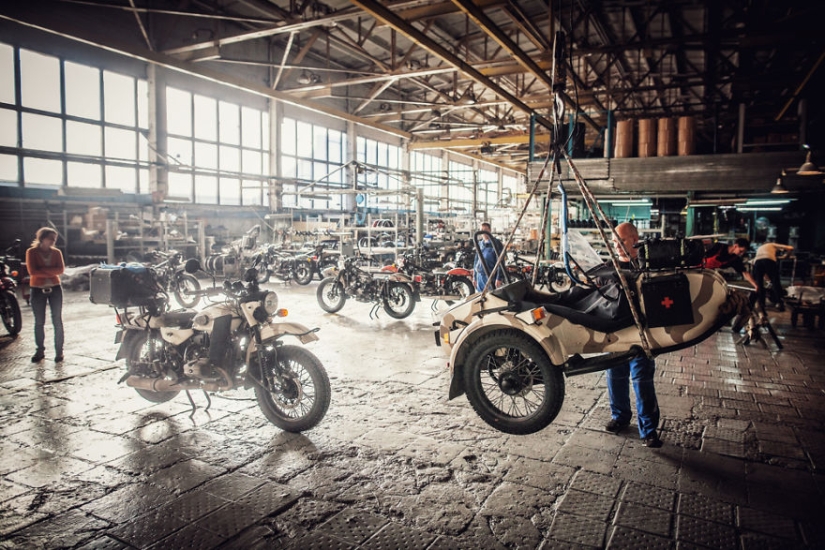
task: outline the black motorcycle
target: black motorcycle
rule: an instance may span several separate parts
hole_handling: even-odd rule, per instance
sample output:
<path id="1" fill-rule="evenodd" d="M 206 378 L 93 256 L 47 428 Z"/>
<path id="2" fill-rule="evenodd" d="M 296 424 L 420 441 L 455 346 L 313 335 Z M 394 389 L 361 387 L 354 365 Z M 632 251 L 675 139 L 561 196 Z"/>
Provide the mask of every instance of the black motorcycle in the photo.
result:
<path id="1" fill-rule="evenodd" d="M 324 278 L 323 271 L 328 268 L 336 266 L 338 262 L 339 254 L 326 252 L 323 244 L 317 245 L 312 253 L 307 253 L 296 256 L 295 275 L 295 282 L 301 285 L 308 285 L 316 274 L 320 280 Z"/>
<path id="2" fill-rule="evenodd" d="M 3 256 L 0 256 L 0 262 L 3 262 L 7 267 L 7 274 L 15 281 L 17 289 L 27 305 L 30 303 L 30 288 L 29 283 L 30 279 L 24 259 L 25 253 L 22 243 L 20 239 L 16 239 L 5 251 Z"/>
<path id="3" fill-rule="evenodd" d="M 370 302 L 374 303 L 370 316 L 382 305 L 387 314 L 396 319 L 406 318 L 414 311 L 416 301 L 420 301 L 420 297 L 411 284 L 411 280 L 404 274 L 391 272 L 392 266 L 386 266 L 375 272 L 370 271 L 358 264 L 362 261 L 358 256 L 341 258 L 338 266 L 329 268 L 324 271 L 325 278 L 319 284 L 316 295 L 320 307 L 326 312 L 335 313 L 342 309 L 348 298 L 363 302 Z"/>
<path id="4" fill-rule="evenodd" d="M 200 296 L 196 293 L 201 287 L 197 278 L 184 270 L 183 253 L 173 250 L 166 252 L 158 250 L 148 253 L 147 258 L 152 265 L 148 266 L 154 271 L 159 283 L 167 294 L 174 295 L 177 302 L 184 308 L 192 308 L 199 302 Z"/>
<path id="5" fill-rule="evenodd" d="M 12 276 L 12 272 L 4 260 L 0 259 L 0 316 L 5 327 L 11 337 L 16 337 L 22 329 L 22 317 L 20 307 L 15 292 L 17 284 Z"/>

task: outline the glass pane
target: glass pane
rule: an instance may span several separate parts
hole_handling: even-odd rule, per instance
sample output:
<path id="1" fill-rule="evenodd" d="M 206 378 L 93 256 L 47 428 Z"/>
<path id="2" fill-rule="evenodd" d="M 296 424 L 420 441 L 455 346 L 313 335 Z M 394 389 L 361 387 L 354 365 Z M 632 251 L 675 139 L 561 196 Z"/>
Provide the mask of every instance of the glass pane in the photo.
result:
<path id="1" fill-rule="evenodd" d="M 15 111 L 4 109 L 0 109 L 0 146 L 17 147 L 18 134 L 17 123 L 17 116 Z"/>
<path id="2" fill-rule="evenodd" d="M 10 155 L 0 154 L 0 183 L 12 183 L 16 185 L 18 184 L 18 158 L 14 155 Z"/>
<path id="3" fill-rule="evenodd" d="M 57 152 L 63 152 L 62 124 L 60 119 L 52 117 L 27 113 L 22 113 L 22 120 L 23 142 L 23 148 L 36 149 Z"/>
<path id="4" fill-rule="evenodd" d="M 194 167 L 199 168 L 217 170 L 218 166 L 218 145 L 195 142 L 195 160 Z"/>
<path id="5" fill-rule="evenodd" d="M 22 106 L 59 113 L 61 109 L 60 100 L 60 74 L 59 61 L 56 57 L 48 56 L 27 50 L 20 49 Z"/>
<path id="6" fill-rule="evenodd" d="M 220 148 L 220 170 L 223 172 L 231 172 L 240 173 L 240 149 L 234 147 L 222 146 Z"/>
<path id="7" fill-rule="evenodd" d="M 313 126 L 313 158 L 317 160 L 327 160 L 327 133 L 325 128 L 317 126 Z"/>
<path id="8" fill-rule="evenodd" d="M 313 165 L 313 178 L 316 180 L 320 180 L 328 174 L 327 165 L 324 163 L 319 162 L 315 162 Z M 328 180 L 324 178 L 321 184 L 326 185 Z"/>
<path id="9" fill-rule="evenodd" d="M 136 193 L 136 170 L 133 168 L 114 166 L 105 166 L 105 176 L 106 188 L 113 189 L 119 189 L 126 193 Z"/>
<path id="10" fill-rule="evenodd" d="M 190 169 L 192 165 L 192 142 L 189 140 L 169 137 L 167 141 L 167 153 L 170 166 L 179 166 L 183 168 Z"/>
<path id="11" fill-rule="evenodd" d="M 342 163 L 342 136 L 341 132 L 330 130 L 329 133 L 329 143 L 328 147 L 329 151 L 329 161 L 336 163 Z"/>
<path id="12" fill-rule="evenodd" d="M 296 154 L 305 157 L 311 157 L 312 151 L 311 149 L 312 145 L 312 127 L 310 124 L 298 121 L 296 128 Z"/>
<path id="13" fill-rule="evenodd" d="M 167 109 L 167 130 L 169 134 L 173 134 L 192 137 L 192 129 L 191 94 L 187 92 L 170 87 L 166 87 Z"/>
<path id="14" fill-rule="evenodd" d="M 149 127 L 149 111 L 148 107 L 149 103 L 148 90 L 148 84 L 146 80 L 139 79 L 137 82 L 137 96 L 138 118 L 138 127 L 146 129 Z"/>
<path id="15" fill-rule="evenodd" d="M 139 172 L 139 186 L 137 192 L 149 194 L 149 169 L 141 169 L 137 172 Z"/>
<path id="16" fill-rule="evenodd" d="M 242 143 L 242 147 L 261 148 L 261 112 L 257 110 L 246 107 L 242 107 L 241 111 L 242 117 L 242 132 L 243 130 Z"/>
<path id="17" fill-rule="evenodd" d="M 217 204 L 218 200 L 217 191 L 218 193 L 218 181 L 216 176 L 195 175 L 195 202 L 206 204 Z"/>
<path id="18" fill-rule="evenodd" d="M 67 162 L 67 185 L 73 187 L 98 188 L 102 187 L 102 167 L 98 164 L 94 164 L 75 162 Z"/>
<path id="19" fill-rule="evenodd" d="M 281 172 L 282 177 L 291 178 L 296 177 L 296 158 L 287 156 L 281 156 Z"/>
<path id="20" fill-rule="evenodd" d="M 15 104 L 15 84 L 13 76 L 14 74 L 14 48 L 5 44 L 0 44 L 0 74 L 5 75 L 0 81 L 0 102 Z"/>
<path id="21" fill-rule="evenodd" d="M 32 184 L 57 185 L 61 185 L 63 178 L 63 166 L 62 161 L 31 158 L 24 158 L 24 163 L 23 167 L 25 176 L 24 179 L 26 185 Z"/>
<path id="22" fill-rule="evenodd" d="M 263 164 L 262 174 L 266 175 L 270 175 L 270 153 L 266 152 L 264 152 L 262 156 Z"/>
<path id="23" fill-rule="evenodd" d="M 256 180 L 244 180 L 243 183 L 242 199 L 244 205 L 262 205 L 261 194 L 261 182 Z"/>
<path id="24" fill-rule="evenodd" d="M 68 153 L 94 156 L 102 156 L 101 127 L 97 125 L 70 121 L 66 121 L 66 138 L 67 136 L 66 150 Z"/>
<path id="25" fill-rule="evenodd" d="M 239 179 L 231 178 L 220 178 L 220 203 L 224 205 L 241 205 L 241 196 L 240 191 L 241 187 L 241 183 Z"/>
<path id="26" fill-rule="evenodd" d="M 104 117 L 107 122 L 132 126 L 136 126 L 136 116 L 135 109 L 136 105 L 135 78 L 115 73 L 103 71 L 104 87 Z"/>
<path id="27" fill-rule="evenodd" d="M 195 137 L 199 139 L 210 141 L 217 141 L 217 100 L 199 95 L 194 95 L 195 122 Z"/>
<path id="28" fill-rule="evenodd" d="M 149 158 L 149 145 L 148 140 L 145 134 L 141 132 L 137 132 L 138 144 L 138 159 L 142 162 L 148 162 Z"/>
<path id="29" fill-rule="evenodd" d="M 258 175 L 262 174 L 262 156 L 260 152 L 247 150 L 243 149 L 242 152 L 242 172 L 248 174 L 254 174 Z"/>
<path id="30" fill-rule="evenodd" d="M 295 207 L 296 203 L 296 196 L 293 194 L 284 194 L 282 197 L 282 207 L 286 208 L 289 207 Z M 282 191 L 284 193 L 291 192 L 289 193 L 294 193 L 296 189 L 296 186 L 291 184 L 284 184 Z"/>
<path id="31" fill-rule="evenodd" d="M 262 148 L 268 151 L 270 148 L 270 120 L 268 112 L 262 112 L 262 133 L 263 141 Z"/>
<path id="32" fill-rule="evenodd" d="M 168 177 L 168 191 L 167 198 L 171 200 L 186 201 L 191 201 L 192 197 L 192 175 L 187 173 L 169 172 Z"/>
<path id="33" fill-rule="evenodd" d="M 66 98 L 66 114 L 100 121 L 100 69 L 70 62 L 64 62 Z"/>
<path id="34" fill-rule="evenodd" d="M 240 106 L 222 101 L 219 104 L 219 117 L 220 141 L 227 144 L 240 145 Z"/>
<path id="35" fill-rule="evenodd" d="M 137 156 L 136 141 L 136 132 L 122 129 L 107 127 L 105 130 L 105 154 L 107 159 L 120 160 L 135 161 Z"/>
<path id="36" fill-rule="evenodd" d="M 296 155 L 295 119 L 284 118 L 281 128 L 281 152 L 285 154 Z"/>
<path id="37" fill-rule="evenodd" d="M 312 165 L 311 161 L 300 159 L 298 159 L 297 168 L 297 177 L 301 179 L 308 180 L 312 181 Z"/>
<path id="38" fill-rule="evenodd" d="M 366 163 L 374 165 L 378 164 L 378 156 L 377 158 L 378 150 L 378 145 L 376 141 L 367 139 L 365 144 L 366 154 Z"/>

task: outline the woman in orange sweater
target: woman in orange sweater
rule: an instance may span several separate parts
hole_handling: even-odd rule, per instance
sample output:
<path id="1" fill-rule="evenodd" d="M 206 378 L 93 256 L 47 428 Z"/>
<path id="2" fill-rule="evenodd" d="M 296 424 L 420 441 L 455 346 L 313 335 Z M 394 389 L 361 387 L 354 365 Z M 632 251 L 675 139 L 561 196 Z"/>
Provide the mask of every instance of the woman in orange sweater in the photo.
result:
<path id="1" fill-rule="evenodd" d="M 34 314 L 36 351 L 32 359 L 33 364 L 39 362 L 45 357 L 45 334 L 46 306 L 49 305 L 54 329 L 55 362 L 62 362 L 64 358 L 63 353 L 64 335 L 62 317 L 63 294 L 60 284 L 60 276 L 64 271 L 65 266 L 61 251 L 54 246 L 58 236 L 56 231 L 46 226 L 37 231 L 35 239 L 26 253 L 26 265 L 30 276 L 31 296 L 31 306 Z"/>

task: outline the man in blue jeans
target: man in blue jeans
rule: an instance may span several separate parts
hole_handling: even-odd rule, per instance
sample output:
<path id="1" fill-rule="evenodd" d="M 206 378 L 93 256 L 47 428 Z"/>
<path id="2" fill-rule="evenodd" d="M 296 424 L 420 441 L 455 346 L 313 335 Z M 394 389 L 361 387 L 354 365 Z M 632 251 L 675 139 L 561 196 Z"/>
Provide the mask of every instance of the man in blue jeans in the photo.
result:
<path id="1" fill-rule="evenodd" d="M 660 420 L 660 413 L 654 385 L 655 362 L 643 354 L 607 370 L 607 384 L 610 401 L 611 419 L 604 428 L 609 432 L 617 434 L 629 426 L 632 416 L 632 412 L 628 384 L 632 381 L 636 397 L 637 419 L 640 437 L 645 446 L 653 448 L 661 447 L 662 443 L 656 431 Z M 635 246 L 639 240 L 638 231 L 634 225 L 626 222 L 616 226 L 616 232 L 630 256 L 629 258 L 613 237 L 622 267 L 630 267 L 630 259 L 637 256 L 638 250 Z"/>

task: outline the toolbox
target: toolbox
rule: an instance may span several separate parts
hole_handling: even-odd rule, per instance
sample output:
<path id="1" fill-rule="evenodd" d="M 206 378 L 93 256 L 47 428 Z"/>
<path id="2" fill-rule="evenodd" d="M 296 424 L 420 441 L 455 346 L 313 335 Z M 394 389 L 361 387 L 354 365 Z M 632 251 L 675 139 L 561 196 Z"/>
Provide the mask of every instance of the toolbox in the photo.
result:
<path id="1" fill-rule="evenodd" d="M 690 324 L 694 323 L 693 309 L 690 294 L 690 286 L 686 276 L 682 273 L 672 275 L 649 277 L 642 281 L 641 289 L 648 328 L 652 328 Z"/>

